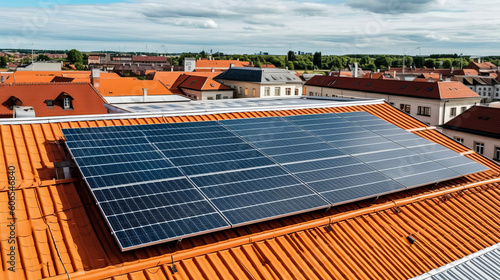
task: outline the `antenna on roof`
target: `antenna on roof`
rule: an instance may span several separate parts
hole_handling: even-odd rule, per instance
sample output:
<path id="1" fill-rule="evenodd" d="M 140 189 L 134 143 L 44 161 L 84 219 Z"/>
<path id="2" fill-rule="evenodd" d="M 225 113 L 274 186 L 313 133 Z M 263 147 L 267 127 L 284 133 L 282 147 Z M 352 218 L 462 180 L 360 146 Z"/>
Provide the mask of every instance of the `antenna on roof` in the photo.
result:
<path id="1" fill-rule="evenodd" d="M 31 58 L 31 62 L 33 65 L 34 61 L 34 46 L 33 48 L 34 44 L 32 42 L 32 51 L 31 55 L 32 53 Z"/>

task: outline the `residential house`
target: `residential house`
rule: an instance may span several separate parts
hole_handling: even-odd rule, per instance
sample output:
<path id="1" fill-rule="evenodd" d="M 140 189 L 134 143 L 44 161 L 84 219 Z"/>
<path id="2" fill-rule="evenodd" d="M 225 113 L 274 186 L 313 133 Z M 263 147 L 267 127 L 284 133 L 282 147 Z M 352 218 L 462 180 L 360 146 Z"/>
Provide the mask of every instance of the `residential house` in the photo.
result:
<path id="1" fill-rule="evenodd" d="M 361 98 L 380 98 L 425 123 L 431 125 L 440 125 L 447 122 L 476 104 L 481 103 L 481 97 L 468 88 L 463 84 L 459 82 L 422 82 L 381 79 L 351 78 L 346 77 L 315 76 L 305 84 L 305 91 L 307 96 L 336 97 Z"/>
<path id="2" fill-rule="evenodd" d="M 483 98 L 483 102 L 490 102 L 496 100 L 500 100 L 500 80 L 497 76 L 497 78 L 489 76 L 473 75 L 456 75 L 453 79 L 461 82 L 473 91 Z"/>
<path id="3" fill-rule="evenodd" d="M 14 84 L 0 84 L 0 95 L 1 99 L 0 114 L 1 118 L 38 117 L 59 116 L 80 115 L 103 114 L 107 113 L 106 102 L 98 92 L 88 83 L 30 83 L 26 84 L 20 83 Z"/>
<path id="4" fill-rule="evenodd" d="M 454 139 L 458 142 L 468 147 L 476 152 L 496 161 L 500 161 L 500 108 L 480 106 L 474 106 L 461 114 L 457 117 L 443 125 L 443 133 Z"/>
<path id="5" fill-rule="evenodd" d="M 468 69 L 472 69 L 475 70 L 481 74 L 482 75 L 488 75 L 491 73 L 498 73 L 499 69 L 496 65 L 490 62 L 476 62 L 472 61 L 469 65 L 464 68 Z"/>
<path id="6" fill-rule="evenodd" d="M 197 100 L 210 100 L 229 99 L 233 98 L 233 94 L 234 90 L 227 86 L 223 85 L 209 77 L 204 77 L 184 74 L 179 77 L 174 86 L 181 90 L 186 96 L 192 99 Z"/>
<path id="7" fill-rule="evenodd" d="M 234 89 L 235 91 L 235 98 L 264 98 L 301 96 L 303 93 L 303 82 L 295 72 L 283 69 L 275 68 L 240 67 L 239 67 L 232 67 L 214 78 L 214 79 L 219 82 Z"/>
<path id="8" fill-rule="evenodd" d="M 15 209 L 0 211 L 3 227 L 13 223 L 16 231 L 0 230 L 2 249 L 0 279 L 51 279 L 262 279 L 407 279 L 446 265 L 500 242 L 498 218 L 500 214 L 499 165 L 473 152 L 419 121 L 378 100 L 326 100 L 304 99 L 290 107 L 282 98 L 276 105 L 272 100 L 242 100 L 246 104 L 255 103 L 253 107 L 239 105 L 202 111 L 192 102 L 193 110 L 180 112 L 171 104 L 171 113 L 160 113 L 147 116 L 136 114 L 103 117 L 69 118 L 62 120 L 48 119 L 30 124 L 12 121 L 0 121 L 3 151 L 0 155 L 0 196 L 3 203 L 15 198 Z M 85 180 L 81 176 L 65 144 L 67 140 L 61 129 L 115 126 L 119 129 L 139 125 L 322 114 L 347 112 L 366 112 L 383 121 L 391 123 L 417 137 L 431 141 L 485 166 L 488 170 L 379 197 L 333 206 L 327 210 L 311 211 L 228 229 L 122 252 Z M 209 141 L 180 141 L 178 149 L 206 147 Z M 326 166 L 318 166 L 318 175 L 329 172 Z M 359 173 L 357 177 L 370 182 L 371 178 Z"/>

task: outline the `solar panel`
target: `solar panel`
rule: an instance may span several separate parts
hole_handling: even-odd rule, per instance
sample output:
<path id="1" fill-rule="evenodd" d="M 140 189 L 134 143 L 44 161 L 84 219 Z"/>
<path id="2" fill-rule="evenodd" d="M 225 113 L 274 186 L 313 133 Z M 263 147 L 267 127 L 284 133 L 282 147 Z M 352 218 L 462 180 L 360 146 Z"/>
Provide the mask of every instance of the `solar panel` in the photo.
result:
<path id="1" fill-rule="evenodd" d="M 335 205 L 378 196 L 486 170 L 484 166 L 444 147 L 417 136 L 365 112 L 327 114 L 149 125 L 63 129 L 67 145 L 122 250 L 129 250 L 162 242 L 177 240 L 191 236 L 329 207 Z"/>

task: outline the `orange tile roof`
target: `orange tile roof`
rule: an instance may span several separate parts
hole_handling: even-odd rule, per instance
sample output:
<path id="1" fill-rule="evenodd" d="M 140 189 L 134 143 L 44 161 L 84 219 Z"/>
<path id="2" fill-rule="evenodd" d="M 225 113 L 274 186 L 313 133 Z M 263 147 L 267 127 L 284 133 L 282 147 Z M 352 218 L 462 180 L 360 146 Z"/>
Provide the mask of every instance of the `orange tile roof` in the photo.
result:
<path id="1" fill-rule="evenodd" d="M 157 71 L 154 75 L 154 80 L 158 80 L 162 82 L 168 89 L 171 89 L 175 83 L 181 75 L 189 75 L 196 76 L 213 78 L 220 74 L 220 72 L 193 72 L 161 71 Z"/>
<path id="2" fill-rule="evenodd" d="M 327 87 L 341 89 L 347 89 L 356 91 L 369 92 L 424 98 L 435 99 L 470 98 L 480 96 L 460 82 L 432 82 L 410 81 L 406 81 L 387 79 L 373 79 L 357 78 L 328 76 L 315 76 L 305 83 L 306 86 L 312 86 Z"/>
<path id="3" fill-rule="evenodd" d="M 235 60 L 211 60 L 205 59 L 203 60 L 197 60 L 195 69 L 200 68 L 223 68 L 228 69 L 232 63 L 236 67 L 245 67 L 250 66 L 250 62 Z"/>
<path id="4" fill-rule="evenodd" d="M 216 90 L 214 91 L 223 90 L 232 90 L 230 87 L 223 85 L 209 77 L 204 77 L 188 75 L 183 75 L 177 80 L 182 80 L 182 82 L 176 87 L 190 89 L 201 91 L 211 91 Z"/>
<path id="5" fill-rule="evenodd" d="M 0 84 L 0 103 L 3 103 L 12 96 L 16 97 L 22 101 L 22 106 L 32 106 L 35 111 L 36 117 L 56 116 L 77 115 L 100 114 L 106 114 L 108 109 L 103 105 L 107 102 L 94 90 L 94 88 L 89 84 L 61 83 L 17 84 Z M 43 102 L 48 99 L 55 100 L 63 92 L 68 93 L 73 99 L 72 104 L 74 109 L 70 110 L 65 110 L 60 106 L 56 105 L 50 108 Z M 0 108 L 0 115 L 12 115 L 13 111 L 2 105 Z"/>
<path id="6" fill-rule="evenodd" d="M 156 80 L 140 80 L 132 78 L 106 79 L 100 78 L 100 85 L 99 89 L 102 96 L 142 96 L 143 94 L 142 88 L 147 88 L 147 95 L 168 95 L 173 93 L 165 87 L 162 83 Z"/>
<path id="7" fill-rule="evenodd" d="M 74 78 L 73 82 L 90 82 L 90 71 L 15 71 L 12 78 L 7 81 L 10 83 L 39 83 L 50 82 L 56 77 Z M 113 73 L 100 73 L 101 78 L 120 78 L 119 74 Z"/>
<path id="8" fill-rule="evenodd" d="M 186 239 L 179 243 L 167 243 L 122 253 L 115 244 L 92 197 L 81 179 L 55 180 L 54 162 L 68 160 L 62 140 L 61 128 L 148 124 L 171 122 L 179 122 L 355 111 L 366 111 L 405 129 L 424 128 L 423 124 L 387 104 L 346 107 L 262 112 L 249 112 L 194 116 L 143 118 L 20 125 L 0 125 L 1 142 L 0 152 L 6 160 L 0 161 L 0 200 L 4 206 L 8 202 L 6 173 L 8 165 L 16 167 L 16 225 L 17 257 L 15 274 L 6 270 L 6 253 L 9 231 L 0 231 L 2 269 L 0 279 L 104 279 L 336 279 L 407 279 L 443 265 L 500 242 L 498 217 L 500 212 L 499 166 L 480 155 L 469 153 L 465 156 L 489 166 L 492 170 L 375 199 L 333 207 L 328 211 L 313 212 Z M 468 149 L 436 131 L 423 129 L 414 133 L 459 152 L 467 152 Z M 5 227 L 9 217 L 8 209 L 0 209 L 0 224 Z M 405 238 L 412 235 L 418 242 L 412 245 Z M 172 258 L 177 272 L 173 273 Z"/>
<path id="9" fill-rule="evenodd" d="M 449 129 L 456 130 L 479 135 L 500 139 L 500 108 L 479 106 L 473 106 L 463 113 L 446 123 L 443 127 Z"/>

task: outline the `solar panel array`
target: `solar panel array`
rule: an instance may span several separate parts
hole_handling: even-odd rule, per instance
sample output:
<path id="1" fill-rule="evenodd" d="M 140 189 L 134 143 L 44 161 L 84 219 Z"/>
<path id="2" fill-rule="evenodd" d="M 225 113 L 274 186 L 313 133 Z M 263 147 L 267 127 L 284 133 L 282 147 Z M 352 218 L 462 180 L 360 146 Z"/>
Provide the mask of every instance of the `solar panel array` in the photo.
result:
<path id="1" fill-rule="evenodd" d="M 325 114 L 150 125 L 63 129 L 67 145 L 122 250 L 127 250 L 238 226 L 330 207 L 334 205 L 369 198 L 487 170 L 484 166 L 444 147 L 408 132 L 365 112 Z"/>

